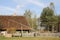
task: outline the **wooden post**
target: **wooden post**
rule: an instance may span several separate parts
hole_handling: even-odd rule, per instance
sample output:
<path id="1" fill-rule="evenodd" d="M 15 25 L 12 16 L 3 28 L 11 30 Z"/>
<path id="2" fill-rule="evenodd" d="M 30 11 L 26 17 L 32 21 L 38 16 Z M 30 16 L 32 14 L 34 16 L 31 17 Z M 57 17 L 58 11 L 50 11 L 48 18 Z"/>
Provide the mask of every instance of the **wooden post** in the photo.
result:
<path id="1" fill-rule="evenodd" d="M 23 37 L 23 33 L 22 24 L 21 27 L 21 37 Z"/>

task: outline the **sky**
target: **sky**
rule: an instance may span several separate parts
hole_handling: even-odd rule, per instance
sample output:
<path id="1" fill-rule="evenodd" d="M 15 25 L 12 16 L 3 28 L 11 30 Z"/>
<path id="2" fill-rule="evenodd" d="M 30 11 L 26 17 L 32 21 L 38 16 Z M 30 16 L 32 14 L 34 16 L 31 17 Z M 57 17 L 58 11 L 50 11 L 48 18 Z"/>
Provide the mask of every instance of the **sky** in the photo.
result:
<path id="1" fill-rule="evenodd" d="M 23 15 L 26 9 L 27 10 L 31 10 L 32 13 L 37 15 L 37 17 L 39 17 L 43 9 L 44 8 L 48 6 L 49 6 L 50 3 L 53 2 L 55 7 L 55 11 L 57 15 L 60 15 L 60 0 L 0 0 L 0 15 L 14 15 L 12 14 L 16 13 L 16 15 Z"/>

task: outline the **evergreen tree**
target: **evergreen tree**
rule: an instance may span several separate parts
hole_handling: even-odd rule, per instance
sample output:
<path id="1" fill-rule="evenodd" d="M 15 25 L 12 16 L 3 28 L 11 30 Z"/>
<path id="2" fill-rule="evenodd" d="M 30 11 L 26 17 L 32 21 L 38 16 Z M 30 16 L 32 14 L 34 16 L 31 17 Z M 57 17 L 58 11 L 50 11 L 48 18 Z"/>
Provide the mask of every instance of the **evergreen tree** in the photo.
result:
<path id="1" fill-rule="evenodd" d="M 54 33 L 54 28 L 55 26 L 57 22 L 57 18 L 54 13 L 54 10 L 53 10 L 48 7 L 47 7 L 45 8 L 44 8 L 42 12 L 40 17 L 42 26 L 46 26 L 48 29 L 49 31 L 49 27 L 52 27 L 53 29 L 52 30 Z"/>

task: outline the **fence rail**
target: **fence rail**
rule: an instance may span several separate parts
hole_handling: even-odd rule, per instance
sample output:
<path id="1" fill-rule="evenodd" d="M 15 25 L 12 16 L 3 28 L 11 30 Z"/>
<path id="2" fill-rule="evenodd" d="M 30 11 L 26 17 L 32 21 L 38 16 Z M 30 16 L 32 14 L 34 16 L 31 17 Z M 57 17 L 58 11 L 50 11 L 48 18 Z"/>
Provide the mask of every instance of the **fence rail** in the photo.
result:
<path id="1" fill-rule="evenodd" d="M 37 33 L 36 37 L 37 36 L 42 36 L 53 37 L 60 37 L 60 33 Z"/>
<path id="2" fill-rule="evenodd" d="M 35 32 L 31 32 L 29 33 L 23 33 L 22 36 L 25 37 L 35 37 L 33 36 L 40 37 L 60 37 L 60 33 L 43 33 Z M 21 33 L 15 33 L 11 35 L 17 36 L 21 36 Z M 0 34 L 1 34 L 5 35 L 9 33 L 5 32 L 1 32 Z"/>

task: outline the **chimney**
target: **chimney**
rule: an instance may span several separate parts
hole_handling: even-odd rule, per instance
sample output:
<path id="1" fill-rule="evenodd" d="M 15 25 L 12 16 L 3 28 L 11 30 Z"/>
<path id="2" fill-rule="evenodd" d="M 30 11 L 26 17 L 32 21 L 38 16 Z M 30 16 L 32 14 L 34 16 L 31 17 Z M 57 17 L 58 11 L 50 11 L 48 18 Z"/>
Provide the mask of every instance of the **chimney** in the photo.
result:
<path id="1" fill-rule="evenodd" d="M 13 16 L 16 16 L 16 13 L 14 13 Z"/>

